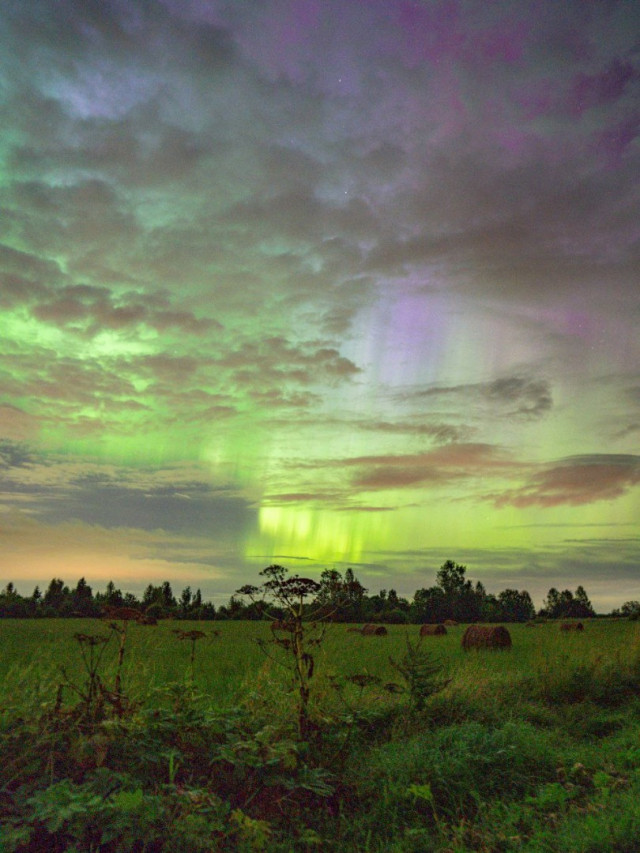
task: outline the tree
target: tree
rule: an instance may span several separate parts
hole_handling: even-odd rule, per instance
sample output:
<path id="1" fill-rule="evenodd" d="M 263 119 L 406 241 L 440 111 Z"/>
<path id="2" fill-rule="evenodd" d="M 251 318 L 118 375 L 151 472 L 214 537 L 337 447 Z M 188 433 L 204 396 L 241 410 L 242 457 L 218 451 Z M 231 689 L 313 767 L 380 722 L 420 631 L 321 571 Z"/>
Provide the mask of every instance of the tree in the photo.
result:
<path id="1" fill-rule="evenodd" d="M 13 583 L 9 582 L 4 590 L 0 594 L 0 617 L 22 618 L 27 615 L 27 601 L 21 597 L 16 590 Z"/>
<path id="2" fill-rule="evenodd" d="M 172 591 L 171 585 L 168 581 L 164 581 L 161 587 L 162 604 L 166 610 L 172 610 L 176 608 L 177 604 Z"/>
<path id="3" fill-rule="evenodd" d="M 326 569 L 321 573 L 318 592 L 315 599 L 315 604 L 320 607 L 319 618 L 331 619 L 335 621 L 355 621 L 361 616 L 362 604 L 367 591 L 357 579 L 352 569 L 348 568 L 343 577 L 337 569 Z"/>
<path id="4" fill-rule="evenodd" d="M 416 590 L 410 609 L 410 617 L 411 621 L 417 624 L 442 622 L 448 617 L 449 613 L 448 601 L 441 587 L 437 586 Z"/>
<path id="5" fill-rule="evenodd" d="M 53 578 L 44 594 L 43 603 L 48 613 L 59 616 L 68 614 L 71 609 L 69 598 L 70 594 L 69 588 L 65 586 L 63 580 L 57 578 Z"/>
<path id="6" fill-rule="evenodd" d="M 166 581 L 160 586 L 154 586 L 150 584 L 147 586 L 143 594 L 142 604 L 145 609 L 154 604 L 158 604 L 162 607 L 163 615 L 176 609 L 177 603 L 172 591 L 170 583 Z"/>
<path id="7" fill-rule="evenodd" d="M 506 589 L 499 593 L 497 600 L 502 621 L 517 622 L 527 621 L 531 619 L 535 616 L 535 609 L 529 593 L 525 591 L 520 591 L 513 589 Z"/>
<path id="8" fill-rule="evenodd" d="M 71 614 L 87 617 L 93 615 L 98 610 L 94 604 L 92 590 L 86 581 L 82 576 L 77 583 L 76 587 L 71 593 Z"/>
<path id="9" fill-rule="evenodd" d="M 590 601 L 584 588 L 580 584 L 577 588 L 574 595 L 573 608 L 573 615 L 577 618 L 590 618 L 595 616 L 595 613 Z"/>
<path id="10" fill-rule="evenodd" d="M 105 592 L 101 597 L 101 600 L 105 605 L 113 607 L 120 607 L 124 604 L 122 592 L 116 588 L 114 582 L 110 580 L 107 585 Z"/>
<path id="11" fill-rule="evenodd" d="M 161 592 L 159 587 L 155 587 L 150 583 L 145 589 L 143 594 L 142 603 L 146 610 L 146 608 L 155 603 L 160 603 L 159 600 L 161 597 Z"/>
<path id="12" fill-rule="evenodd" d="M 190 586 L 183 589 L 179 600 L 178 607 L 180 615 L 185 619 L 189 614 L 192 607 L 192 594 Z"/>
<path id="13" fill-rule="evenodd" d="M 41 615 L 42 599 L 42 594 L 39 587 L 36 584 L 31 596 L 27 601 L 28 607 L 28 616 L 37 616 Z"/>
<path id="14" fill-rule="evenodd" d="M 497 622 L 502 621 L 502 609 L 496 596 L 492 594 L 485 594 L 482 600 L 480 619 L 485 622 Z"/>
<path id="15" fill-rule="evenodd" d="M 483 586 L 478 594 L 474 591 L 471 581 L 465 579 L 466 567 L 451 560 L 447 560 L 438 571 L 436 577 L 438 586 L 442 591 L 446 601 L 446 618 L 451 618 L 458 621 L 469 622 L 478 621 L 482 610 L 482 597 L 484 590 Z"/>
<path id="16" fill-rule="evenodd" d="M 556 588 L 552 586 L 549 590 L 546 598 L 543 602 L 543 606 L 539 614 L 551 618 L 556 618 L 552 615 L 558 610 L 560 598 L 560 594 Z"/>
<path id="17" fill-rule="evenodd" d="M 344 593 L 346 598 L 347 616 L 352 619 L 357 619 L 361 614 L 362 607 L 367 591 L 355 576 L 352 569 L 348 568 L 345 573 L 344 582 Z"/>
<path id="18" fill-rule="evenodd" d="M 453 598 L 463 592 L 466 584 L 471 582 L 465 580 L 466 566 L 458 564 L 451 560 L 447 560 L 440 568 L 437 573 L 436 578 L 438 586 L 442 589 L 445 595 Z"/>
<path id="19" fill-rule="evenodd" d="M 596 616 L 587 595 L 583 587 L 579 586 L 576 590 L 575 596 L 570 590 L 566 589 L 561 592 L 554 588 L 550 589 L 544 604 L 542 613 L 552 619 L 567 618 L 588 618 Z"/>
<path id="20" fill-rule="evenodd" d="M 212 602 L 204 602 L 199 609 L 199 618 L 203 620 L 213 620 L 217 618 L 216 608 Z"/>
<path id="21" fill-rule="evenodd" d="M 640 601 L 635 600 L 631 600 L 626 602 L 621 606 L 620 610 L 620 614 L 631 619 L 636 620 L 640 617 Z"/>

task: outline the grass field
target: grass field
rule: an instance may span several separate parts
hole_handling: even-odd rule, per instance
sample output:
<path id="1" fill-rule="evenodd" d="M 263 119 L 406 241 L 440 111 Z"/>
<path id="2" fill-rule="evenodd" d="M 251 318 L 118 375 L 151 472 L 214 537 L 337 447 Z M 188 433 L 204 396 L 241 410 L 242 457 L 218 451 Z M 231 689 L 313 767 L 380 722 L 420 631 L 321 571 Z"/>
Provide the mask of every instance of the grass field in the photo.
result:
<path id="1" fill-rule="evenodd" d="M 530 695 L 536 686 L 552 690 L 554 683 L 565 683 L 567 672 L 591 668 L 600 675 L 632 665 L 640 656 L 640 623 L 617 620 L 592 620 L 583 633 L 560 633 L 556 623 L 542 623 L 531 629 L 521 624 L 509 625 L 514 647 L 507 653 L 464 653 L 460 645 L 465 626 L 450 627 L 446 636 L 426 637 L 422 643 L 439 656 L 452 680 L 448 695 L 465 696 L 470 702 L 506 700 L 514 703 Z M 282 685 L 285 674 L 262 653 L 255 640 L 271 636 L 268 623 L 231 621 L 210 623 L 164 621 L 155 626 L 129 625 L 123 675 L 129 693 L 143 703 L 158 701 L 158 688 L 184 680 L 189 669 L 190 643 L 180 642 L 175 632 L 199 629 L 208 635 L 197 643 L 194 675 L 199 691 L 209 697 L 214 706 L 234 705 L 261 686 Z M 82 658 L 74 635 L 107 633 L 104 624 L 95 619 L 55 620 L 0 620 L 0 708 L 33 708 L 34 694 L 42 702 L 53 701 L 63 666 L 70 677 L 82 678 Z M 330 625 L 317 658 L 315 691 L 323 694 L 327 677 L 365 672 L 390 682 L 397 676 L 388 660 L 403 655 L 407 637 L 416 640 L 419 626 L 387 626 L 387 637 L 365 637 L 347 631 L 347 625 Z M 104 669 L 107 673 L 115 667 L 117 649 L 114 644 L 104 654 Z"/>
<path id="2" fill-rule="evenodd" d="M 419 626 L 388 626 L 388 636 L 359 636 L 342 625 L 330 626 L 317 650 L 310 706 L 316 728 L 313 743 L 299 743 L 294 734 L 296 693 L 289 690 L 289 673 L 260 650 L 257 639 L 270 640 L 268 624 L 244 622 L 190 623 L 165 621 L 156 626 L 128 625 L 122 687 L 138 709 L 128 720 L 102 721 L 89 731 L 71 716 L 63 737 L 71 753 L 98 738 L 107 757 L 98 766 L 69 764 L 56 746 L 47 746 L 57 758 L 49 780 L 73 786 L 64 795 L 81 800 L 107 771 L 122 776 L 122 791 L 168 811 L 182 850 L 296 850 L 329 849 L 355 851 L 573 851 L 580 853 L 640 850 L 640 627 L 635 621 L 588 620 L 583 633 L 559 632 L 557 624 L 509 625 L 514 647 L 508 651 L 462 652 L 463 625 L 449 628 L 447 636 L 426 637 L 419 646 L 438 658 L 449 686 L 430 697 L 422 711 L 408 704 L 406 693 L 389 692 L 382 685 L 403 682 L 390 660 L 401 661 Z M 87 679 L 76 634 L 94 635 L 108 630 L 97 620 L 4 620 L 0 622 L 0 710 L 3 722 L 3 763 L 20 764 L 15 755 L 22 735 L 58 744 L 60 723 L 50 724 L 59 683 L 66 683 L 65 704 L 72 707 L 74 695 L 71 685 Z M 18 772 L 0 779 L 12 804 L 8 814 L 12 833 L 2 850 L 34 853 L 38 837 L 56 838 L 57 850 L 166 850 L 134 808 L 105 813 L 108 826 L 98 842 L 68 823 L 57 826 L 40 801 L 52 795 L 44 782 L 27 784 Z M 20 835 L 27 787 L 44 814 Z M 114 677 L 118 648 L 114 641 L 106 647 L 100 670 L 106 683 Z M 202 630 L 191 673 L 191 642 L 177 639 L 176 631 Z M 215 790 L 216 808 L 195 806 L 203 790 Z M 188 820 L 172 799 L 191 790 Z M 190 699 L 177 704 L 171 685 L 188 685 Z M 130 823 L 149 843 L 135 849 Z M 141 740 L 155 759 L 138 755 Z M 199 743 L 200 757 L 191 755 L 192 741 Z M 119 748 L 126 742 L 130 751 L 125 761 Z"/>

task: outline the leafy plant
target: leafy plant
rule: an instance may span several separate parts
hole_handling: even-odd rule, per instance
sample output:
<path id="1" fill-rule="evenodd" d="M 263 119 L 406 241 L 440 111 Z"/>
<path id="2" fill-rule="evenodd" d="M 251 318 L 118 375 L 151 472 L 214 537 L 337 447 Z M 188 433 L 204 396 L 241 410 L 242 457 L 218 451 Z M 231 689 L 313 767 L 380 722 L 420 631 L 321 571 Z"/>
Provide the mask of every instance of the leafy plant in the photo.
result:
<path id="1" fill-rule="evenodd" d="M 396 662 L 393 658 L 389 659 L 392 666 L 401 676 L 404 680 L 410 699 L 411 706 L 419 711 L 423 710 L 428 699 L 435 694 L 441 691 L 450 684 L 451 680 L 443 675 L 444 667 L 438 658 L 422 644 L 422 637 L 414 643 L 406 636 L 406 651 L 402 658 Z"/>

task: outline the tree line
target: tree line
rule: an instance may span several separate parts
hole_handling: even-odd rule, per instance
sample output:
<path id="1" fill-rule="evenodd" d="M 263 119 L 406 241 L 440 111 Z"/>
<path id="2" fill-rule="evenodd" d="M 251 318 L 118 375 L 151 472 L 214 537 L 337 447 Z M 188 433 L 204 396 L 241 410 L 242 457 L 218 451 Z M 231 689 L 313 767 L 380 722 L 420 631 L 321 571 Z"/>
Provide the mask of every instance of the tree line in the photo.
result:
<path id="1" fill-rule="evenodd" d="M 412 599 L 401 596 L 391 587 L 370 595 L 349 567 L 344 573 L 326 568 L 320 576 L 318 590 L 313 605 L 322 609 L 336 622 L 383 622 L 388 624 L 435 623 L 453 620 L 460 622 L 524 622 L 537 618 L 589 618 L 596 615 L 584 588 L 579 585 L 575 591 L 550 588 L 541 608 L 537 612 L 528 591 L 507 588 L 496 594 L 488 593 L 481 582 L 474 583 L 466 577 L 467 567 L 448 559 L 437 572 L 434 586 L 416 589 Z M 149 584 L 140 598 L 129 592 L 123 593 L 111 580 L 102 592 L 94 592 L 83 577 L 71 588 L 58 578 L 53 578 L 43 593 L 37 585 L 30 596 L 21 596 L 10 582 L 0 594 L 0 618 L 61 617 L 100 617 L 109 609 L 122 607 L 133 608 L 150 617 L 205 620 L 258 620 L 264 615 L 258 603 L 245 601 L 239 592 L 232 595 L 227 604 L 218 606 L 203 600 L 201 590 L 187 586 L 176 596 L 169 581 L 157 585 Z M 640 615 L 640 602 L 630 601 L 611 614 L 636 618 Z"/>

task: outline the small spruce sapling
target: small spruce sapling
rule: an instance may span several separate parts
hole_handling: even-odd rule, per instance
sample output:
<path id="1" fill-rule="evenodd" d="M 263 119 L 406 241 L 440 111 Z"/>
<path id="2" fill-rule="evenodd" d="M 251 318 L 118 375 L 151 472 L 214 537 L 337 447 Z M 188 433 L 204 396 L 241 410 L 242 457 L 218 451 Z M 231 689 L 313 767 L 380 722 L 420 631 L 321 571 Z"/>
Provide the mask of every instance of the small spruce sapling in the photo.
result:
<path id="1" fill-rule="evenodd" d="M 406 636 L 406 652 L 399 661 L 389 658 L 390 664 L 402 677 L 406 685 L 405 690 L 409 694 L 410 706 L 419 711 L 423 710 L 428 699 L 445 688 L 451 682 L 451 678 L 443 677 L 443 665 L 431 650 L 427 650 L 422 643 L 422 637 L 415 643 Z"/>

